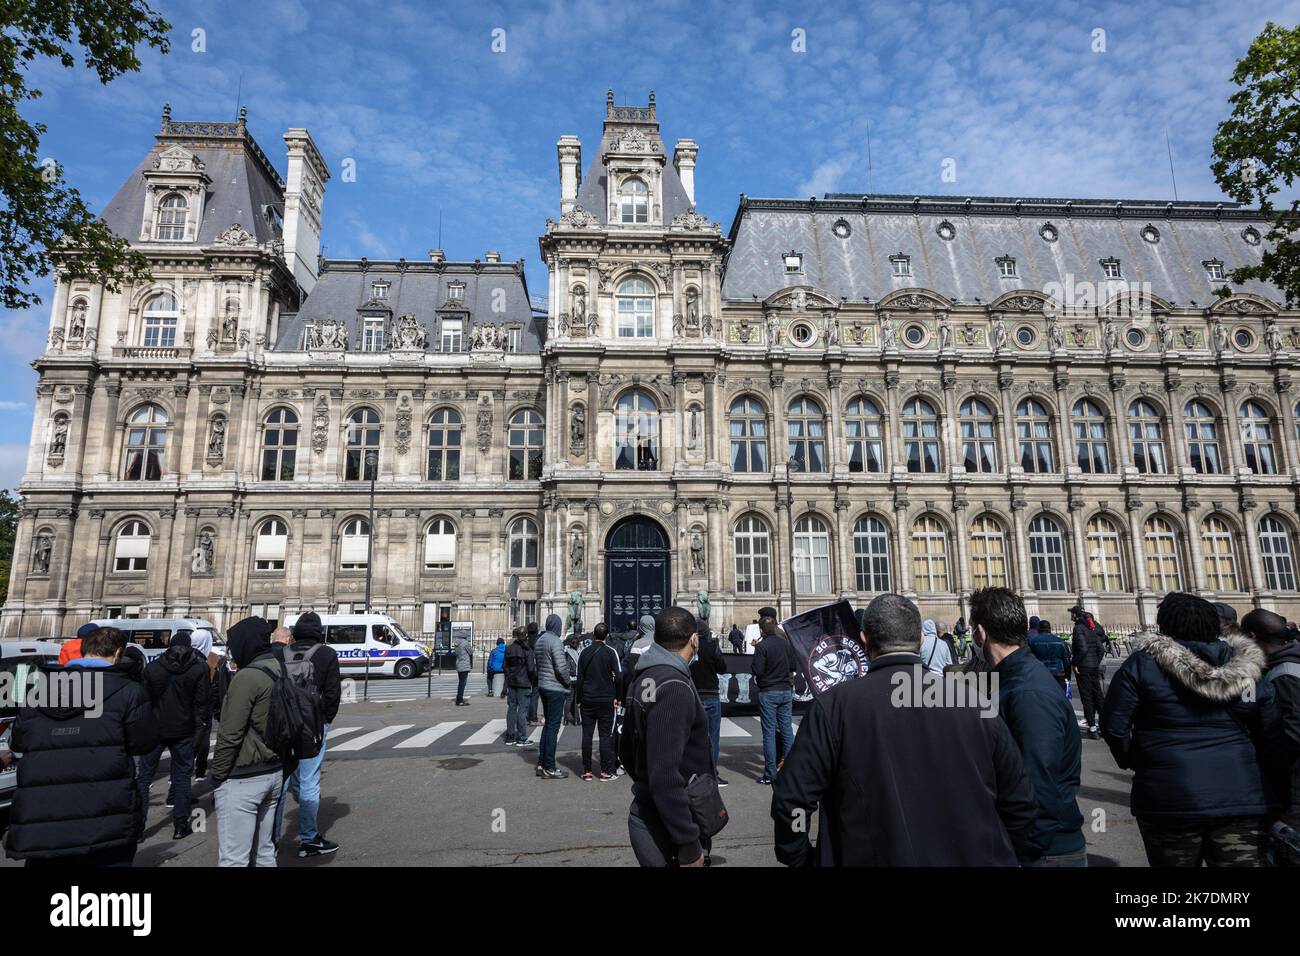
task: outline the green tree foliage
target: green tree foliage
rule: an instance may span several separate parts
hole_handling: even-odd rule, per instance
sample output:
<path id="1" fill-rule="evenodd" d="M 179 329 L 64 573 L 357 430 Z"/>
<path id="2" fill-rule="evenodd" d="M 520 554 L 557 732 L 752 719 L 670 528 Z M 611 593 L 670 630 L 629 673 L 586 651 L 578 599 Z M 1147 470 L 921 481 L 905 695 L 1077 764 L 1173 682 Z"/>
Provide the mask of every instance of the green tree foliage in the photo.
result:
<path id="1" fill-rule="evenodd" d="M 1276 209 L 1273 200 L 1283 189 L 1293 189 L 1300 168 L 1300 27 L 1288 29 L 1270 22 L 1252 43 L 1245 57 L 1238 62 L 1231 80 L 1240 88 L 1229 98 L 1233 108 L 1231 116 L 1220 124 L 1213 142 L 1214 160 L 1211 167 L 1220 187 L 1237 202 L 1257 205 L 1272 222 L 1260 264 L 1234 269 L 1228 277 L 1237 284 L 1253 279 L 1272 283 L 1284 291 L 1288 308 L 1300 299 L 1300 241 L 1296 236 L 1300 213 L 1300 197 Z M 1215 291 L 1228 295 L 1227 287 Z"/>
<path id="2" fill-rule="evenodd" d="M 142 44 L 167 52 L 170 24 L 154 13 L 143 0 L 0 0 L 0 304 L 7 309 L 28 308 L 40 300 L 29 288 L 33 279 L 47 275 L 55 264 L 69 277 L 101 282 L 114 291 L 125 281 L 136 281 L 148 276 L 147 261 L 87 208 L 77 190 L 67 185 L 57 162 L 40 156 L 40 140 L 47 127 L 22 118 L 21 105 L 40 97 L 42 92 L 27 85 L 27 75 L 34 63 L 52 58 L 67 69 L 75 68 L 79 59 L 104 83 L 141 67 L 135 49 Z"/>
<path id="3" fill-rule="evenodd" d="M 0 490 L 0 604 L 6 600 L 12 562 L 18 518 L 18 500 L 11 496 L 8 490 Z"/>

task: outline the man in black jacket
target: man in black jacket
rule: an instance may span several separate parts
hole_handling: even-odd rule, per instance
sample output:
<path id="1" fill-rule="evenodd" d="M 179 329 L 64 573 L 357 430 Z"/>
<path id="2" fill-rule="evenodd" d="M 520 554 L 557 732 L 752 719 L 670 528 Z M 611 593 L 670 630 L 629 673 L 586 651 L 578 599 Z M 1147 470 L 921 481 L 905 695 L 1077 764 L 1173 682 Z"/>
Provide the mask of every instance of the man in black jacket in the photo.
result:
<path id="1" fill-rule="evenodd" d="M 1083 818 L 1076 799 L 1080 782 L 1082 746 L 1074 712 L 1050 671 L 1035 654 L 1026 639 L 1026 616 L 1023 602 L 1011 589 L 997 587 L 978 590 L 970 598 L 971 625 L 978 633 L 998 679 L 999 713 L 1017 742 L 1038 809 L 1032 838 L 1019 855 L 1022 866 L 1087 866 L 1086 843 L 1082 830 Z"/>
<path id="2" fill-rule="evenodd" d="M 1300 828 L 1300 643 L 1294 639 L 1295 633 L 1282 615 L 1263 609 L 1254 609 L 1242 619 L 1241 626 L 1246 635 L 1255 641 L 1266 656 L 1265 676 L 1275 693 L 1282 737 L 1270 756 L 1265 767 L 1265 783 L 1270 822 L 1280 820 L 1292 827 Z"/>
<path id="3" fill-rule="evenodd" d="M 618 654 L 607 643 L 609 627 L 603 622 L 596 625 L 592 633 L 592 642 L 578 657 L 574 689 L 575 705 L 581 715 L 582 739 L 583 781 L 589 782 L 595 779 L 592 772 L 592 754 L 593 732 L 599 728 L 600 781 L 615 780 L 616 772 L 613 727 L 615 709 L 622 697 L 622 667 Z"/>
<path id="4" fill-rule="evenodd" d="M 192 833 L 190 817 L 196 729 L 206 723 L 210 707 L 210 685 L 207 659 L 192 647 L 189 633 L 183 632 L 174 636 L 167 650 L 148 664 L 144 670 L 143 681 L 159 724 L 159 745 L 140 759 L 137 784 L 139 789 L 139 827 L 142 837 L 147 823 L 150 787 L 164 748 L 170 752 L 170 789 L 174 840 L 183 839 Z"/>
<path id="5" fill-rule="evenodd" d="M 732 648 L 732 653 L 739 654 L 745 653 L 744 642 L 744 633 L 734 622 L 727 637 Z"/>
<path id="6" fill-rule="evenodd" d="M 66 668 L 94 677 L 94 703 L 53 702 L 51 706 L 21 706 L 10 737 L 13 751 L 22 753 L 6 842 L 7 854 L 32 866 L 131 866 L 139 839 L 138 802 L 134 758 L 153 751 L 158 742 L 158 724 L 144 688 L 123 668 L 118 630 L 101 627 L 82 639 L 82 655 Z M 42 670 L 48 676 L 64 672 L 56 667 Z"/>
<path id="7" fill-rule="evenodd" d="M 636 658 L 634 678 L 627 691 L 628 716 L 620 743 L 620 757 L 632 780 L 632 799 L 628 821 L 631 846 L 639 864 L 646 867 L 703 866 L 711 844 L 695 820 L 686 788 L 697 775 L 714 772 L 707 718 L 691 680 L 688 663 L 699 650 L 694 617 L 682 607 L 666 607 L 656 619 L 654 641 Z"/>
<path id="8" fill-rule="evenodd" d="M 712 743 L 714 764 L 717 765 L 720 755 L 720 736 L 722 711 L 718 676 L 726 672 L 727 666 L 717 640 L 712 634 L 707 622 L 701 618 L 696 618 L 696 624 L 699 641 L 699 652 L 697 658 L 690 666 L 691 676 L 709 720 L 709 732 Z M 719 776 L 718 785 L 724 787 L 729 784 Z"/>
<path id="9" fill-rule="evenodd" d="M 793 674 L 798 668 L 795 653 L 790 643 L 778 626 L 773 612 L 771 616 L 764 613 L 759 622 L 762 639 L 756 647 L 751 666 L 752 678 L 757 687 L 757 701 L 759 706 L 764 758 L 764 774 L 756 781 L 762 785 L 771 785 L 777 776 L 778 766 L 785 759 L 794 738 L 792 723 L 793 689 Z M 780 737 L 780 753 L 778 754 L 778 733 Z"/>
<path id="10" fill-rule="evenodd" d="M 1074 671 L 1077 679 L 1089 737 L 1094 740 L 1100 738 L 1098 722 L 1103 702 L 1101 670 L 1105 652 L 1107 636 L 1103 627 L 1081 605 L 1069 609 L 1075 623 L 1072 634 L 1071 653 Z"/>
<path id="11" fill-rule="evenodd" d="M 528 641 L 526 629 L 522 626 L 514 628 L 512 644 L 507 648 L 505 662 L 505 694 L 507 698 L 507 720 L 504 741 L 507 746 L 530 747 L 528 714 L 536 680 L 536 665 Z"/>
<path id="12" fill-rule="evenodd" d="M 789 866 L 1014 866 L 1033 830 L 1037 810 L 1015 741 L 1003 720 L 984 716 L 985 706 L 962 702 L 926 703 L 925 693 L 902 693 L 925 681 L 944 680 L 925 673 L 920 658 L 921 616 L 914 604 L 897 594 L 884 594 L 872 601 L 862 618 L 871 665 L 865 676 L 841 683 L 814 700 L 774 787 L 771 813 L 774 823 L 776 857 Z M 817 849 L 810 844 L 811 814 L 821 808 Z"/>
<path id="13" fill-rule="evenodd" d="M 540 726 L 541 722 L 538 718 L 540 699 L 537 671 L 535 667 L 530 671 L 531 685 L 531 693 L 528 701 L 527 720 L 529 726 Z M 529 621 L 526 626 L 525 633 L 525 640 L 530 656 L 534 654 L 537 641 L 539 637 L 539 627 L 537 621 Z"/>

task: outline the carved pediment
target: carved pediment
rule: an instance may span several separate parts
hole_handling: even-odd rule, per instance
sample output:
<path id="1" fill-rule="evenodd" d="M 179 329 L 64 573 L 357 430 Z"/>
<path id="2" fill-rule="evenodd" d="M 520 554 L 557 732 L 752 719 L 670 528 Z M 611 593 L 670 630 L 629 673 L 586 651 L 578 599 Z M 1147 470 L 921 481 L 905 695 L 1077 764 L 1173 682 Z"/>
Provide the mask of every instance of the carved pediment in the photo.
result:
<path id="1" fill-rule="evenodd" d="M 203 173 L 206 165 L 192 152 L 181 146 L 177 145 L 169 148 L 160 153 L 154 164 L 153 171 L 168 173 Z"/>
<path id="2" fill-rule="evenodd" d="M 893 292 L 882 298 L 879 303 L 879 308 L 901 309 L 912 311 L 948 311 L 952 306 L 950 300 L 938 293 L 923 289 L 905 289 Z"/>

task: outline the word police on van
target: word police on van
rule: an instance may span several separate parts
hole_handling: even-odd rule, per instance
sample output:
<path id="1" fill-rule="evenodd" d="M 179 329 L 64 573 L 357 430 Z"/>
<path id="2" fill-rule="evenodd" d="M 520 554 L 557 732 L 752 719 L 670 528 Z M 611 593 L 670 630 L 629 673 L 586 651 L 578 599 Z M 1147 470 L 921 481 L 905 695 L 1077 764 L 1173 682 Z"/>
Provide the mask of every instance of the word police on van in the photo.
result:
<path id="1" fill-rule="evenodd" d="M 328 645 L 336 651 L 342 676 L 392 676 L 400 678 L 412 678 L 424 673 L 430 666 L 430 660 L 424 648 L 412 641 L 396 621 L 383 614 L 319 614 Z M 282 623 L 291 629 L 301 615 L 288 615 Z"/>

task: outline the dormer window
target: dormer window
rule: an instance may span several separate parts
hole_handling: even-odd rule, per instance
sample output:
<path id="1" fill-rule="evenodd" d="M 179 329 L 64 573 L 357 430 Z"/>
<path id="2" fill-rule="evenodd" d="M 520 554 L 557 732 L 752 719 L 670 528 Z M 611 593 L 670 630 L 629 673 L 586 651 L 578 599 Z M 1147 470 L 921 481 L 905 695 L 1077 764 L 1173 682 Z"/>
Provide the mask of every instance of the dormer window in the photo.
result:
<path id="1" fill-rule="evenodd" d="M 625 224 L 641 224 L 648 223 L 648 190 L 644 181 L 634 177 L 626 180 L 620 190 L 620 221 Z"/>
<path id="2" fill-rule="evenodd" d="M 797 274 L 802 272 L 802 254 L 792 251 L 785 254 L 783 257 L 785 272 L 788 274 Z"/>
<path id="3" fill-rule="evenodd" d="M 894 277 L 912 277 L 910 257 L 901 253 L 890 257 L 892 269 L 892 273 Z"/>
<path id="4" fill-rule="evenodd" d="M 367 352 L 377 352 L 384 350 L 384 331 L 385 321 L 382 316 L 367 316 L 363 318 L 361 350 Z"/>
<path id="5" fill-rule="evenodd" d="M 388 296 L 389 283 L 380 281 L 375 281 L 371 287 L 371 298 L 378 300 L 385 300 Z"/>
<path id="6" fill-rule="evenodd" d="M 1222 280 L 1225 278 L 1222 261 L 1218 260 L 1209 260 L 1203 262 L 1207 277 L 1210 281 Z"/>
<path id="7" fill-rule="evenodd" d="M 463 283 L 455 282 L 448 285 L 448 300 L 460 302 L 464 300 L 465 287 Z"/>
<path id="8" fill-rule="evenodd" d="M 1122 278 L 1120 261 L 1116 258 L 1108 258 L 1100 260 L 1105 278 L 1110 279 L 1118 279 Z"/>
<path id="9" fill-rule="evenodd" d="M 519 353 L 522 349 L 522 328 L 518 327 L 512 327 L 508 329 L 508 339 L 507 350 L 512 353 Z"/>
<path id="10" fill-rule="evenodd" d="M 1016 260 L 1008 256 L 1004 256 L 996 259 L 1000 277 L 1003 278 L 1017 278 Z"/>
<path id="11" fill-rule="evenodd" d="M 155 236 L 158 241 L 184 241 L 188 211 L 188 203 L 184 196 L 175 192 L 166 194 L 159 204 Z"/>

